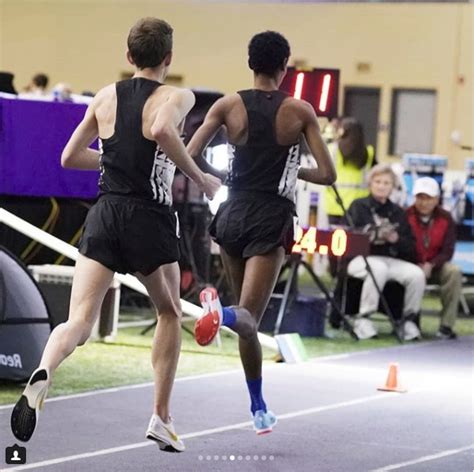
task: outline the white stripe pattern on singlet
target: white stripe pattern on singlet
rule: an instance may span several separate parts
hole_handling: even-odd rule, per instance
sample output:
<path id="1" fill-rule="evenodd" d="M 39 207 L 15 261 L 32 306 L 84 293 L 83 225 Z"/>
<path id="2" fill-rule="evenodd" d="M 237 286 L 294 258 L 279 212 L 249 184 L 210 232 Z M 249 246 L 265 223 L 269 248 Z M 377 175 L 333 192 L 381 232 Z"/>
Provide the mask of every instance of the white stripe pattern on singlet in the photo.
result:
<path id="1" fill-rule="evenodd" d="M 284 170 L 280 179 L 278 187 L 278 194 L 283 197 L 284 197 L 293 201 L 295 200 L 295 193 L 298 170 L 300 158 L 299 148 L 300 148 L 299 144 L 295 144 L 288 149 L 288 154 Z"/>
<path id="2" fill-rule="evenodd" d="M 236 149 L 235 145 L 228 143 L 227 144 L 228 164 L 228 179 L 232 179 L 234 175 L 233 165 L 235 157 L 235 149 Z"/>
<path id="3" fill-rule="evenodd" d="M 99 161 L 99 185 L 101 185 L 103 181 L 103 175 L 105 171 L 105 169 L 103 163 L 103 154 L 104 156 L 103 148 L 103 144 L 102 139 L 98 138 Z"/>
<path id="4" fill-rule="evenodd" d="M 176 167 L 174 163 L 169 159 L 161 148 L 157 146 L 150 176 L 150 182 L 153 194 L 153 199 L 158 201 L 158 203 L 171 206 L 172 202 L 171 187 Z"/>

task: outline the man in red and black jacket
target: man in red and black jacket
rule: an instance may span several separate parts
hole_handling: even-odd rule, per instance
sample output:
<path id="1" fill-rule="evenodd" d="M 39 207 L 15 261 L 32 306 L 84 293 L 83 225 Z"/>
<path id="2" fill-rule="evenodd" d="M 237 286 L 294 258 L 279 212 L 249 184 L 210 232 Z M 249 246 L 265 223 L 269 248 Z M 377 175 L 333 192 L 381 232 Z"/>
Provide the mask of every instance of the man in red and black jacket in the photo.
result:
<path id="1" fill-rule="evenodd" d="M 459 268 L 450 262 L 453 256 L 456 238 L 456 231 L 455 224 L 450 214 L 439 206 L 440 194 L 440 189 L 437 181 L 429 177 L 422 177 L 415 181 L 413 192 L 415 203 L 407 209 L 408 220 L 416 239 L 416 246 L 417 262 L 424 272 L 428 282 L 439 284 L 442 305 L 440 327 L 437 336 L 446 339 L 455 339 L 456 335 L 453 329 L 457 316 L 462 284 L 462 275 Z"/>

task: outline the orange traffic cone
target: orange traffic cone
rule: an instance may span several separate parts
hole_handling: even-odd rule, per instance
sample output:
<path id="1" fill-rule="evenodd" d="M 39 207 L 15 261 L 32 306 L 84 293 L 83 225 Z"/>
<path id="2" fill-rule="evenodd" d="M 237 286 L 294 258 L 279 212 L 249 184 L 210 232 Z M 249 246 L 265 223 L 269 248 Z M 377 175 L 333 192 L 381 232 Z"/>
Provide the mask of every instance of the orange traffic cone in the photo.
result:
<path id="1" fill-rule="evenodd" d="M 401 388 L 398 384 L 398 373 L 399 363 L 389 363 L 389 371 L 385 385 L 377 388 L 377 390 L 384 391 L 388 391 L 395 392 L 404 393 L 408 390 Z"/>

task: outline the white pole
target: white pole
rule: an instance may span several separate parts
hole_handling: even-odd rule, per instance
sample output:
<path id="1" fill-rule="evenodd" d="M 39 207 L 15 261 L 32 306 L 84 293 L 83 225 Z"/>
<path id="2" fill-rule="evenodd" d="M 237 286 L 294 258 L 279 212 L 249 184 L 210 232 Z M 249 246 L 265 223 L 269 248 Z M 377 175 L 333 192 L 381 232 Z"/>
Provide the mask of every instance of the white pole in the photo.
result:
<path id="1" fill-rule="evenodd" d="M 42 230 L 0 207 L 0 223 L 3 223 L 21 233 L 39 242 L 45 246 L 69 258 L 75 262 L 78 257 L 78 252 L 77 248 Z M 146 289 L 142 283 L 135 277 L 131 275 L 116 274 L 114 278 L 124 285 L 137 291 L 138 292 L 148 296 Z M 185 300 L 181 299 L 181 304 L 183 313 L 197 319 L 202 315 L 202 308 L 199 307 Z M 262 333 L 257 334 L 262 345 L 270 349 L 278 352 L 279 348 L 275 339 Z M 237 335 L 233 331 L 225 327 L 221 328 L 234 335 Z"/>

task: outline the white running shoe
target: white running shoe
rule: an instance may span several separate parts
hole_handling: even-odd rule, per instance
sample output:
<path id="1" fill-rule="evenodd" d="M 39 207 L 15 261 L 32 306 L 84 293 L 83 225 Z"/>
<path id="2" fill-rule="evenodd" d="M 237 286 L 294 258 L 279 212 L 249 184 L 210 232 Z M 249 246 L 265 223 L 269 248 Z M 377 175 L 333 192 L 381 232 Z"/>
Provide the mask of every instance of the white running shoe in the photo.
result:
<path id="1" fill-rule="evenodd" d="M 157 442 L 160 450 L 168 452 L 183 452 L 185 449 L 184 443 L 180 440 L 175 431 L 171 417 L 169 423 L 164 423 L 158 415 L 152 415 L 146 434 L 146 438 Z"/>
<path id="2" fill-rule="evenodd" d="M 45 369 L 38 369 L 33 372 L 21 397 L 16 404 L 11 415 L 11 428 L 14 435 L 18 440 L 25 442 L 29 441 L 33 434 L 37 425 L 39 416 L 39 410 L 43 409 L 43 404 L 46 397 L 49 385 L 49 372 Z"/>

